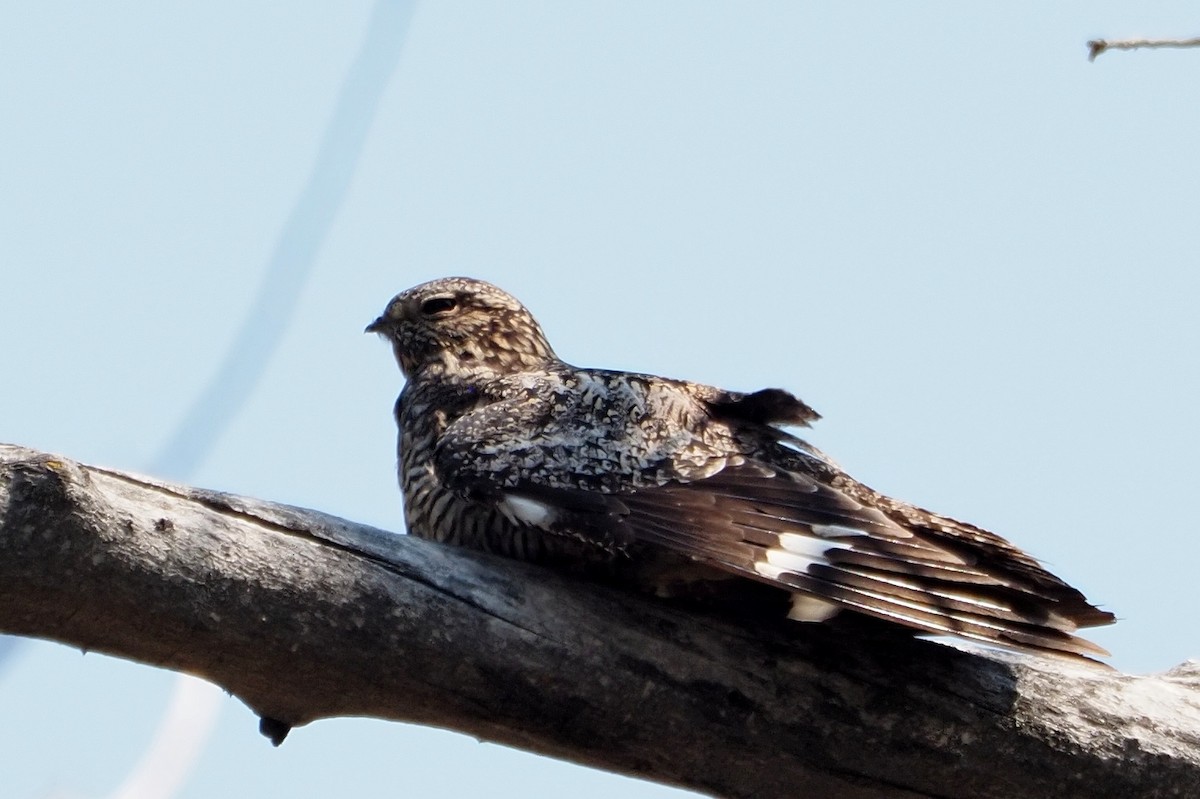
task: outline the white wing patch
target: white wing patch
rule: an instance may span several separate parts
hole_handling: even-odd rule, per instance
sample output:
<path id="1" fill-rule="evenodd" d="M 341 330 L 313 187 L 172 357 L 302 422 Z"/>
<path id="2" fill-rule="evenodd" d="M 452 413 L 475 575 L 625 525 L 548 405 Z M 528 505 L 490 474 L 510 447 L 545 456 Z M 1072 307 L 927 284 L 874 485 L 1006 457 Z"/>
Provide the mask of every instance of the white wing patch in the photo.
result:
<path id="1" fill-rule="evenodd" d="M 848 526 L 833 524 L 815 524 L 810 527 L 814 534 L 823 538 L 843 538 L 849 536 L 860 536 L 867 535 L 861 530 Z M 896 528 L 895 537 L 903 537 L 907 538 L 911 537 L 911 533 L 900 528 Z"/>
<path id="2" fill-rule="evenodd" d="M 833 549 L 847 549 L 852 546 L 850 542 L 818 538 L 794 533 L 780 534 L 778 546 L 768 548 L 762 553 L 766 558 L 755 563 L 754 568 L 761 575 L 769 579 L 782 581 L 780 576 L 786 573 L 799 574 L 806 574 L 809 567 L 815 564 L 828 565 L 830 562 L 826 556 L 827 552 Z"/>
<path id="3" fill-rule="evenodd" d="M 840 607 L 834 603 L 806 593 L 794 592 L 791 598 L 791 607 L 787 618 L 797 621 L 806 622 L 822 622 L 839 613 Z"/>
<path id="4" fill-rule="evenodd" d="M 552 523 L 557 515 L 557 509 L 542 502 L 506 493 L 497 507 L 510 522 L 546 528 Z"/>

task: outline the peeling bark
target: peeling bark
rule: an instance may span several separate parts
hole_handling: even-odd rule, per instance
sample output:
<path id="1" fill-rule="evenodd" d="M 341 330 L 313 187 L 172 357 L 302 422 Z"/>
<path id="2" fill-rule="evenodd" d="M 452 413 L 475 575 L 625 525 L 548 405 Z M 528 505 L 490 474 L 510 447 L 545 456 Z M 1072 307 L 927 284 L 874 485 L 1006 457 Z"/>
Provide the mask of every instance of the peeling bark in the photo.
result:
<path id="1" fill-rule="evenodd" d="M 0 444 L 0 631 L 52 640 L 202 676 L 238 696 L 265 719 L 264 732 L 281 736 L 290 727 L 333 716 L 369 716 L 436 726 L 567 760 L 727 797 L 1200 797 L 1200 664 L 1191 661 L 1163 675 L 1141 677 L 1065 661 L 963 651 L 878 628 L 751 623 L 699 614 L 531 567 L 393 534 L 311 511 L 81 465 L 57 456 Z"/>

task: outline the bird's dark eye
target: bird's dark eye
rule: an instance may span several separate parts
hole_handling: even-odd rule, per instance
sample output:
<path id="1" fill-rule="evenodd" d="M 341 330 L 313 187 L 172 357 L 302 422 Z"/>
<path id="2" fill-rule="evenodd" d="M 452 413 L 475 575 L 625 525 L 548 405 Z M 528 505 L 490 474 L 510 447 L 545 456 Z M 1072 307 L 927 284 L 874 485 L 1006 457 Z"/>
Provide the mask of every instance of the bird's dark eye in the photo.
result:
<path id="1" fill-rule="evenodd" d="M 424 301 L 420 307 L 422 314 L 427 315 L 435 315 L 451 311 L 457 307 L 458 303 L 457 299 L 453 297 L 435 297 Z"/>

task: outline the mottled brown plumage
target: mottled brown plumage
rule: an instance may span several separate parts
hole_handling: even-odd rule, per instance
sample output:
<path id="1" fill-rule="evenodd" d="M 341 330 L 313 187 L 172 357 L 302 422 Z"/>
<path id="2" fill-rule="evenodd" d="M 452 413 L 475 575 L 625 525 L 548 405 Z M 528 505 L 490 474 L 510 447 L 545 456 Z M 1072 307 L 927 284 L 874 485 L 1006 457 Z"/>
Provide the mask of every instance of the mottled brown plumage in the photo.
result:
<path id="1" fill-rule="evenodd" d="M 791 602 L 791 617 L 814 622 L 846 609 L 928 633 L 945 634 L 1012 648 L 1079 656 L 1107 653 L 1073 634 L 1077 628 L 1111 623 L 1114 619 L 1000 536 L 883 496 L 849 477 L 820 452 L 779 426 L 806 426 L 819 415 L 785 390 L 769 389 L 747 394 L 648 375 L 572 367 L 557 358 L 534 318 L 516 299 L 490 284 L 466 278 L 445 278 L 404 291 L 368 328 L 390 340 L 407 383 L 397 403 L 400 473 L 408 529 L 420 537 L 614 577 L 666 595 L 721 585 L 765 586 Z"/>

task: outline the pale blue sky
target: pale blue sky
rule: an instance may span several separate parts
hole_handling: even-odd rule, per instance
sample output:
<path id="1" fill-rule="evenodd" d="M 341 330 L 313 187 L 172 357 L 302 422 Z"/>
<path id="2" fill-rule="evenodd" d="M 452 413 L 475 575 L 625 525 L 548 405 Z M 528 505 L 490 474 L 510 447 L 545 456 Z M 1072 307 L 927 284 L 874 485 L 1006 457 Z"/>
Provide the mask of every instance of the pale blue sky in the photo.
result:
<path id="1" fill-rule="evenodd" d="M 1200 654 L 1195 520 L 1200 272 L 1197 51 L 1114 52 L 1088 64 L 1084 42 L 1093 36 L 1196 35 L 1200 22 L 1193 3 L 425 3 L 418 6 L 354 174 L 274 354 L 192 483 L 309 506 L 399 531 L 390 406 L 402 382 L 385 345 L 360 332 L 396 291 L 440 274 L 470 274 L 506 287 L 531 307 L 566 360 L 659 373 L 749 390 L 773 384 L 796 391 L 825 416 L 808 438 L 873 487 L 1006 534 L 1122 618 L 1094 635 L 1124 671 L 1156 671 Z M 287 219 L 308 179 L 339 90 L 362 43 L 371 3 L 130 3 L 0 3 L 0 327 L 5 337 L 0 439 L 124 469 L 148 470 L 217 369 L 253 302 Z M 443 733 L 379 721 L 331 720 L 296 730 L 281 749 L 272 750 L 241 703 L 231 699 L 182 799 L 237 795 L 450 797 L 486 789 L 491 797 L 662 797 L 681 794 Z M 114 789 L 147 744 L 174 681 L 171 674 L 53 645 L 28 644 L 0 666 L 0 769 L 7 797 L 100 796 Z"/>

